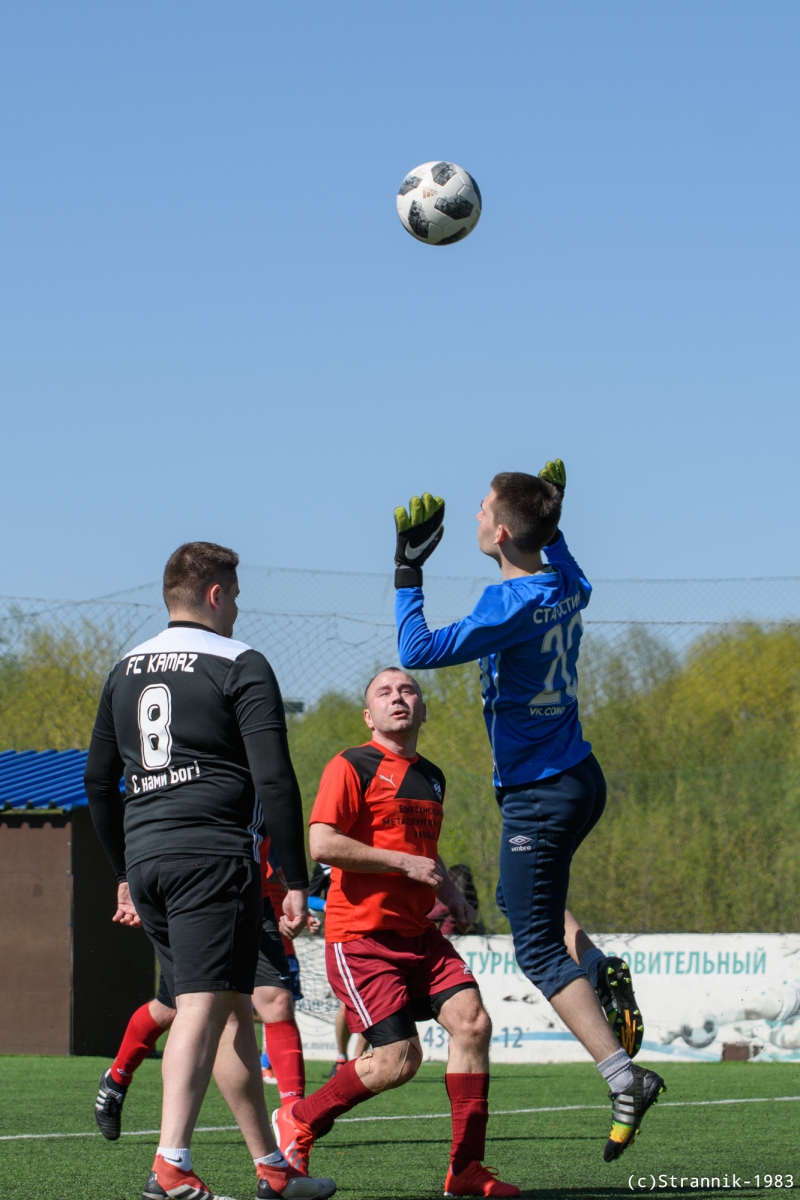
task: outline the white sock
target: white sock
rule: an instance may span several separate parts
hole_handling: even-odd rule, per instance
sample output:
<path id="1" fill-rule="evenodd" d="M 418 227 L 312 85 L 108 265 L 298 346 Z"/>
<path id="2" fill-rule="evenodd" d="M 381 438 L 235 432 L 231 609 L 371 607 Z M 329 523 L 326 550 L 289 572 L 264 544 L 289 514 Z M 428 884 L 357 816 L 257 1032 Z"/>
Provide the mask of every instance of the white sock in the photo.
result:
<path id="1" fill-rule="evenodd" d="M 633 1082 L 633 1075 L 631 1059 L 625 1050 L 621 1048 L 614 1053 L 597 1064 L 597 1068 L 608 1084 L 612 1093 L 617 1094 L 629 1088 Z"/>
<path id="2" fill-rule="evenodd" d="M 253 1160 L 255 1165 L 262 1164 L 276 1167 L 283 1169 L 289 1166 L 280 1149 L 278 1149 L 270 1154 Z"/>
<path id="3" fill-rule="evenodd" d="M 184 1171 L 192 1171 L 192 1166 L 191 1153 L 189 1148 L 167 1148 L 159 1146 L 156 1153 L 173 1165 Z"/>

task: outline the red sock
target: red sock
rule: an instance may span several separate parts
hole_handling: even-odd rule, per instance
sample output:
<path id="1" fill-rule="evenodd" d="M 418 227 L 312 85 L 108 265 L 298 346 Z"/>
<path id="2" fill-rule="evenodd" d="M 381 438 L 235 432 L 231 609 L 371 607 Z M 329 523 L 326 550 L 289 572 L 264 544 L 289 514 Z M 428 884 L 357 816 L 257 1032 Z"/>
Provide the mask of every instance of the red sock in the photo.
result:
<path id="1" fill-rule="evenodd" d="M 488 1117 L 489 1074 L 475 1073 L 446 1073 L 445 1081 L 452 1112 L 452 1131 L 451 1168 L 456 1174 L 472 1161 L 482 1161 L 485 1153 L 485 1139 Z"/>
<path id="2" fill-rule="evenodd" d="M 305 1095 L 305 1072 L 301 1037 L 296 1021 L 292 1019 L 264 1024 L 264 1028 L 266 1052 L 277 1079 L 281 1104 L 291 1103 Z"/>
<path id="3" fill-rule="evenodd" d="M 295 1105 L 293 1114 L 315 1132 L 360 1103 L 374 1095 L 361 1081 L 356 1070 L 356 1060 L 351 1060 L 344 1064 L 332 1079 L 309 1097 L 302 1100 Z"/>
<path id="4" fill-rule="evenodd" d="M 117 1055 L 111 1068 L 111 1076 L 117 1083 L 128 1086 L 131 1082 L 134 1072 L 151 1051 L 164 1031 L 153 1019 L 150 1014 L 148 1002 L 135 1011 L 130 1019 Z"/>

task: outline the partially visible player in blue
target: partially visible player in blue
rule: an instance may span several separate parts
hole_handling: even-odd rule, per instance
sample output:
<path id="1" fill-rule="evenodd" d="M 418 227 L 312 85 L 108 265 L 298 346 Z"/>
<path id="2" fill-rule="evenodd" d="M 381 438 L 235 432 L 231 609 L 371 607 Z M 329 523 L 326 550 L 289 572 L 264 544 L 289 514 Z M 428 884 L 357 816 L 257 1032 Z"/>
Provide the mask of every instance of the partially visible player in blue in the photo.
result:
<path id="1" fill-rule="evenodd" d="M 579 718 L 577 662 L 582 632 L 582 613 L 590 601 L 591 587 L 558 529 L 566 478 L 562 461 L 549 462 L 538 477 L 512 471 L 496 475 L 477 515 L 479 548 L 499 565 L 503 582 L 487 587 L 470 616 L 446 627 L 430 631 L 424 617 L 421 567 L 443 535 L 444 501 L 429 494 L 412 499 L 409 512 L 397 508 L 396 609 L 400 661 L 405 669 L 434 668 L 479 661 L 485 718 L 493 755 L 495 792 L 504 817 L 497 902 L 509 918 L 519 965 L 595 1060 L 611 1091 L 612 1129 L 604 1150 L 606 1162 L 618 1157 L 635 1137 L 645 1112 L 665 1088 L 661 1077 L 630 1062 L 641 1045 L 643 1027 L 626 963 L 597 949 L 566 907 L 572 856 L 603 813 L 607 792 L 602 770 L 583 735 Z"/>

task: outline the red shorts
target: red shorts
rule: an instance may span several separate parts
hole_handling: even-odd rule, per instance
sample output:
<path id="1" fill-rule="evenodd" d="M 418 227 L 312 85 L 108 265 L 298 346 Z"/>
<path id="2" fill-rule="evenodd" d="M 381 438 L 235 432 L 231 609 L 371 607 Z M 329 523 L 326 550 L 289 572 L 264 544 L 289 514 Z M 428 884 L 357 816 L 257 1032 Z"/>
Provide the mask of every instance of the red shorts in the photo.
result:
<path id="1" fill-rule="evenodd" d="M 402 1009 L 407 1004 L 422 1000 L 459 985 L 475 983 L 472 972 L 450 942 L 432 925 L 426 933 L 411 938 L 391 931 L 384 931 L 345 942 L 326 943 L 326 969 L 331 988 L 346 1007 L 347 1022 L 351 1032 L 362 1032 Z"/>

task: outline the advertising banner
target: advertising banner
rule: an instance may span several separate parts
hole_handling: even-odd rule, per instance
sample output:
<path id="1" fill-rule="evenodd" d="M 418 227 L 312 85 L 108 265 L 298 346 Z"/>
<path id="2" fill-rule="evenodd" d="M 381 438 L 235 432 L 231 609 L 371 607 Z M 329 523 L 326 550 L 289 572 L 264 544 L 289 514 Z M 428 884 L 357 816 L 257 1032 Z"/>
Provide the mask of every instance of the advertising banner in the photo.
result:
<path id="1" fill-rule="evenodd" d="M 645 1037 L 639 1060 L 716 1061 L 726 1058 L 761 1061 L 800 1061 L 800 934 L 616 934 L 592 936 L 605 953 L 623 956 L 631 967 L 635 993 L 644 1019 Z M 454 943 L 471 968 L 493 1023 L 491 1057 L 494 1062 L 553 1062 L 590 1061 L 589 1056 L 517 966 L 510 935 L 454 938 Z M 332 1060 L 337 1053 L 333 1026 L 338 1004 L 326 981 L 322 939 L 303 937 L 296 944 L 305 999 L 297 1007 L 306 1058 Z M 435 1021 L 418 1024 L 426 1061 L 446 1061 L 448 1036 Z"/>

